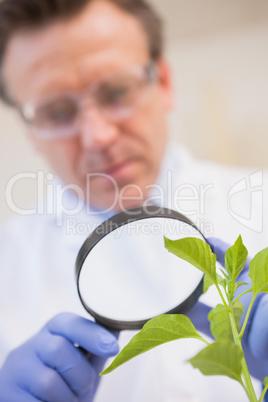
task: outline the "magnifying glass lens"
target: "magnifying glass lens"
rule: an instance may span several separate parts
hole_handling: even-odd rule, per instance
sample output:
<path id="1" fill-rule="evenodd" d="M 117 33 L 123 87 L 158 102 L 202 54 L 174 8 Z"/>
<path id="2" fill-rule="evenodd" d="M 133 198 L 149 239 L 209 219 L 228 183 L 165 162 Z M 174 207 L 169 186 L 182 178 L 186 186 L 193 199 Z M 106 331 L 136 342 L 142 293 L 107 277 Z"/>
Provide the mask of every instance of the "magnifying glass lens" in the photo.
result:
<path id="1" fill-rule="evenodd" d="M 177 212 L 176 218 L 163 214 L 159 216 L 146 213 L 142 218 L 131 220 L 122 224 L 115 225 L 109 229 L 107 220 L 105 226 L 99 227 L 99 233 L 96 238 L 96 233 L 90 236 L 82 248 L 77 261 L 78 289 L 81 300 L 87 310 L 101 323 L 115 329 L 139 328 L 149 319 L 162 313 L 173 312 L 184 313 L 195 303 L 202 292 L 202 272 L 167 251 L 164 246 L 164 236 L 170 239 L 175 240 L 187 237 L 196 237 L 204 240 L 202 234 L 184 217 L 186 221 L 178 220 Z M 116 217 L 109 221 L 114 224 Z"/>

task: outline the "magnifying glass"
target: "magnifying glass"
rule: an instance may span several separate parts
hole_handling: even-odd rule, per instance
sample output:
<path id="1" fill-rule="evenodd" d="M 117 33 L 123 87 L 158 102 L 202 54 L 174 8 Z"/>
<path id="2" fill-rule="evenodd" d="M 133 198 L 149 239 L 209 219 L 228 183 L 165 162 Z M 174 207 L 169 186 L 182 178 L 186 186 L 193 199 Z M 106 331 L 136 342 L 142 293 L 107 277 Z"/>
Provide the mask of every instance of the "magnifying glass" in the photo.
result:
<path id="1" fill-rule="evenodd" d="M 207 241 L 199 230 L 188 218 L 177 212 L 170 209 L 153 206 L 147 206 L 133 209 L 120 213 L 105 221 L 94 230 L 86 240 L 79 251 L 76 262 L 76 278 L 79 297 L 85 309 L 101 324 L 112 330 L 139 329 L 151 318 L 164 313 L 186 313 L 197 301 L 203 290 L 203 273 L 167 251 L 164 246 L 164 236 L 170 239 L 175 240 L 187 237 L 195 237 Z"/>

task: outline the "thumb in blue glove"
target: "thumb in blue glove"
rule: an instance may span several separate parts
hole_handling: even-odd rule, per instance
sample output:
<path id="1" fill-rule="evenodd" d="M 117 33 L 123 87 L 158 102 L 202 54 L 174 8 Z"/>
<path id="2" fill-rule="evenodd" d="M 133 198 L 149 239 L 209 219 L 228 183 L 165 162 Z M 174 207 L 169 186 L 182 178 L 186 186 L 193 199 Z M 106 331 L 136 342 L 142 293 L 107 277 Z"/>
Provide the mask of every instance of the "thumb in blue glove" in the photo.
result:
<path id="1" fill-rule="evenodd" d="M 24 344 L 10 353 L 0 372 L 0 400 L 7 402 L 30 402 L 34 401 L 73 402 L 92 402 L 100 379 L 98 374 L 102 369 L 107 357 L 115 355 L 118 351 L 118 344 L 115 336 L 107 330 L 93 322 L 71 313 L 63 313 L 56 316 L 47 323 L 38 334 L 33 337 Z M 91 353 L 88 358 L 77 345 Z"/>

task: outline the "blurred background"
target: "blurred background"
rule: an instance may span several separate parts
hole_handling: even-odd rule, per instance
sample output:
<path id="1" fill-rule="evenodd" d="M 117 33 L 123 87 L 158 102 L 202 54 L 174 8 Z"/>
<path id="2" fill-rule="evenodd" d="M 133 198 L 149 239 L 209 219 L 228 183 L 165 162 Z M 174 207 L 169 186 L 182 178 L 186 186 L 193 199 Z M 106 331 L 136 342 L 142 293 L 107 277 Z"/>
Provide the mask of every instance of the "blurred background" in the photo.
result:
<path id="1" fill-rule="evenodd" d="M 267 151 L 268 145 L 268 0 L 150 0 L 163 18 L 166 28 L 166 56 L 172 69 L 175 98 L 175 107 L 170 116 L 170 132 L 173 139 L 186 145 L 196 157 L 210 159 L 221 163 L 259 167 L 268 167 Z M 5 190 L 8 180 L 15 174 L 21 171 L 32 172 L 42 169 L 48 170 L 44 160 L 32 150 L 17 116 L 9 109 L 0 103 L 0 133 L 1 137 L 0 158 L 1 173 L 0 178 L 0 223 L 11 214 L 5 202 Z M 36 198 L 35 186 L 29 181 L 27 189 L 24 184 L 16 186 L 16 196 L 20 206 L 26 206 Z"/>

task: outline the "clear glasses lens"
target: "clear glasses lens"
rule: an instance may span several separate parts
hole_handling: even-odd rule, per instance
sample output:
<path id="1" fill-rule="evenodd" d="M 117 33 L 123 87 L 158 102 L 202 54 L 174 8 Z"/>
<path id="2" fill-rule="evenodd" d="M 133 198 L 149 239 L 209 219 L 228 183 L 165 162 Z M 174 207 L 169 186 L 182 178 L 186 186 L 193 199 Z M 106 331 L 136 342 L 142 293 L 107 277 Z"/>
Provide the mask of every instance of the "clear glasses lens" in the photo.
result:
<path id="1" fill-rule="evenodd" d="M 133 71 L 123 74 L 112 76 L 87 89 L 83 94 L 79 95 L 70 93 L 35 105 L 26 105 L 22 111 L 24 117 L 42 136 L 47 135 L 49 138 L 56 137 L 70 136 L 72 132 L 74 134 L 77 126 L 77 122 L 82 105 L 82 103 L 90 99 L 108 119 L 115 121 L 123 119 L 132 114 L 139 104 L 145 99 L 149 89 L 151 80 L 150 73 L 146 69 L 139 71 L 140 75 Z"/>
<path id="2" fill-rule="evenodd" d="M 110 115 L 115 117 L 119 116 L 124 115 L 124 111 L 134 108 L 139 102 L 141 98 L 143 91 L 148 83 L 140 77 L 130 76 L 126 76 L 124 77 L 116 77 L 112 80 L 104 82 L 100 85 L 95 92 L 95 101 L 98 106 L 102 109 L 106 110 Z"/>
<path id="3" fill-rule="evenodd" d="M 51 128 L 51 129 L 67 125 L 72 124 L 76 118 L 78 113 L 78 106 L 74 100 L 70 98 L 66 97 L 62 97 L 51 101 L 45 104 L 38 106 L 35 111 L 35 118 L 33 122 L 37 127 L 44 128 Z"/>

